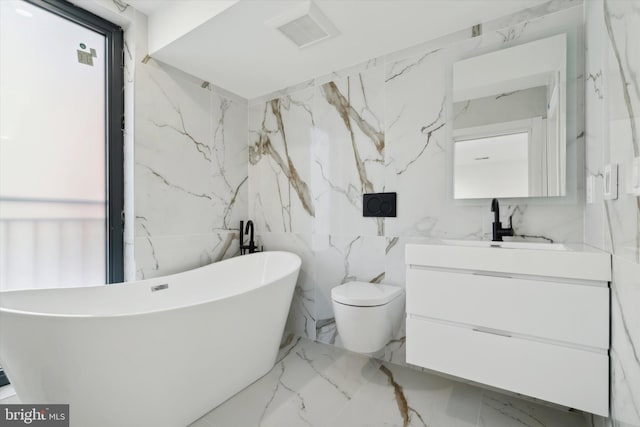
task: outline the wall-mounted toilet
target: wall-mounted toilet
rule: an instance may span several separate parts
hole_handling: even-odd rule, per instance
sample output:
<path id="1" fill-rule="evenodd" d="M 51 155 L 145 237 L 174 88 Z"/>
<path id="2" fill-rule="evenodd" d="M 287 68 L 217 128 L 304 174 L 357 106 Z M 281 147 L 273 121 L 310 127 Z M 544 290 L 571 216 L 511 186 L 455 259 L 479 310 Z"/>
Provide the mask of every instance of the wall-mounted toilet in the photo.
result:
<path id="1" fill-rule="evenodd" d="M 375 353 L 381 350 L 389 341 L 400 326 L 405 312 L 405 306 L 404 289 L 396 286 L 359 282 L 350 282 L 333 288 L 331 294 L 334 313 L 339 335 L 345 348 L 352 351 L 362 353 Z"/>

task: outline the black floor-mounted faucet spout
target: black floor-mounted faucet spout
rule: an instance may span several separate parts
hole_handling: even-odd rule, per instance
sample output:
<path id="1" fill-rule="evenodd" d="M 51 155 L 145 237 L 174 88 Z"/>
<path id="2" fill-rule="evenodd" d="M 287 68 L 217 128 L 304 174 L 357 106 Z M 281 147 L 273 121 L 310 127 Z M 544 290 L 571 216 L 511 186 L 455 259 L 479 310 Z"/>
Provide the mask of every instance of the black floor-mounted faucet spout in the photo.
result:
<path id="1" fill-rule="evenodd" d="M 254 243 L 254 226 L 252 221 L 250 220 L 248 220 L 244 232 L 244 234 L 249 234 L 250 238 L 250 245 L 251 247 Z"/>
<path id="2" fill-rule="evenodd" d="M 494 198 L 491 203 L 491 210 L 494 214 L 494 221 L 492 225 L 492 241 L 503 241 L 502 236 L 513 236 L 514 232 L 512 224 L 512 218 L 509 219 L 510 225 L 508 228 L 503 228 L 500 219 L 500 215 L 499 204 L 498 200 Z"/>
<path id="3" fill-rule="evenodd" d="M 252 221 L 248 220 L 245 227 L 243 221 L 240 222 L 240 252 L 242 256 L 246 253 L 250 254 L 257 251 L 257 247 L 254 240 L 254 226 Z M 244 246 L 244 235 L 249 233 L 249 244 Z"/>

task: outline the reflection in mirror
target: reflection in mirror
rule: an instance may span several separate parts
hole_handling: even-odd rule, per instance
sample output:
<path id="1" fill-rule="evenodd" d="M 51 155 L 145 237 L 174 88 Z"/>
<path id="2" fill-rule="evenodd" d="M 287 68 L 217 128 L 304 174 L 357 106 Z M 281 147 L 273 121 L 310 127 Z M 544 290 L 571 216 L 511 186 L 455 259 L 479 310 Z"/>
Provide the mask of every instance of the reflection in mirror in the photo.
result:
<path id="1" fill-rule="evenodd" d="M 454 108 L 453 147 L 454 199 L 509 197 L 544 197 L 565 195 L 566 155 L 565 121 L 566 117 L 566 35 L 560 35 L 460 61 L 454 64 L 453 87 Z"/>

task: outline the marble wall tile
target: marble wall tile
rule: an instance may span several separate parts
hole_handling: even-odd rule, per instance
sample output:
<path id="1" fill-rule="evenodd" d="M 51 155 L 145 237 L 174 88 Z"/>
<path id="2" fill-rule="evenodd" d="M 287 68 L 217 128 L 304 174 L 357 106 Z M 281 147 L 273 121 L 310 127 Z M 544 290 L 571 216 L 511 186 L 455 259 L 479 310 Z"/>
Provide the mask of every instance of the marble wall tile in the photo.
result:
<path id="1" fill-rule="evenodd" d="M 241 219 L 245 219 L 248 208 L 247 129 L 247 106 L 202 86 L 200 80 L 151 59 L 136 63 L 135 80 L 136 97 L 134 186 L 135 198 L 135 236 L 133 244 L 137 278 L 160 276 L 169 272 L 182 271 L 237 254 L 237 239 L 232 239 Z"/>
<path id="2" fill-rule="evenodd" d="M 314 121 L 313 102 L 314 92 L 311 88 L 288 96 L 271 100 L 263 104 L 253 105 L 249 111 L 249 182 L 250 192 L 249 212 L 259 230 L 270 232 L 291 232 L 310 233 L 316 214 L 315 202 L 310 187 L 310 144 L 311 131 Z"/>
<path id="3" fill-rule="evenodd" d="M 212 167 L 212 130 L 211 99 L 209 91 L 193 84 L 181 74 L 166 70 L 158 63 L 153 60 L 138 66 L 137 73 L 142 74 L 137 82 L 137 90 L 147 95 L 137 101 L 136 144 L 135 153 L 137 186 L 135 212 L 137 217 L 146 218 L 147 228 L 151 235 L 208 232 L 213 226 L 213 216 L 208 214 L 213 205 L 213 181 L 209 178 Z"/>
<path id="4" fill-rule="evenodd" d="M 248 209 L 248 170 L 247 166 L 248 148 L 245 142 L 247 126 L 248 114 L 246 106 L 213 92 L 211 96 L 212 106 L 212 131 L 213 137 L 211 153 L 212 165 L 209 178 L 212 182 L 213 212 L 208 212 L 215 220 L 212 228 L 226 230 L 233 229 L 239 227 L 239 221 L 245 219 Z"/>
<path id="5" fill-rule="evenodd" d="M 135 242 L 135 254 L 137 266 L 136 279 L 143 279 L 164 276 L 189 270 L 213 263 L 229 257 L 239 255 L 239 248 L 237 231 L 221 231 L 214 233 L 188 235 L 184 234 L 165 236 L 137 236 Z"/>
<path id="6" fill-rule="evenodd" d="M 311 153 L 314 193 L 317 206 L 316 213 L 315 232 L 329 234 L 384 235 L 384 221 L 380 218 L 362 218 L 362 193 L 384 192 L 384 169 L 385 147 L 384 120 L 384 68 L 375 67 L 360 73 L 325 83 L 317 87 L 314 113 L 316 118 Z"/>
<path id="7" fill-rule="evenodd" d="M 432 243 L 439 239 L 418 237 L 387 237 L 385 240 L 384 268 L 385 270 L 384 283 L 405 288 L 406 276 L 405 253 L 405 246 L 408 244 Z"/>
<path id="8" fill-rule="evenodd" d="M 603 168 L 608 163 L 619 164 L 618 200 L 604 200 L 599 189 L 593 202 L 585 208 L 585 241 L 611 253 L 613 257 L 613 278 L 611 286 L 611 414 L 609 419 L 593 418 L 592 424 L 622 427 L 640 427 L 640 364 L 638 355 L 640 344 L 640 319 L 637 315 L 637 307 L 640 302 L 640 198 L 628 193 L 631 158 L 640 154 L 640 142 L 638 132 L 640 121 L 640 82 L 637 76 L 640 71 L 640 57 L 638 45 L 640 38 L 640 1 L 599 0 L 586 3 L 586 31 L 587 35 L 586 70 L 587 173 L 595 177 L 597 186 L 601 185 Z"/>
<path id="9" fill-rule="evenodd" d="M 123 140 L 124 162 L 123 166 L 124 182 L 124 212 L 125 216 L 124 239 L 124 281 L 134 281 L 136 274 L 135 257 L 135 154 L 135 69 L 137 62 L 137 54 L 139 46 L 137 42 L 140 26 L 144 26 L 146 31 L 146 20 L 136 18 L 135 11 L 131 18 L 132 22 L 124 33 L 123 41 L 124 49 L 124 103 L 125 125 L 123 131 Z"/>
<path id="10" fill-rule="evenodd" d="M 512 218 L 516 239 L 546 242 L 550 243 L 557 242 L 581 242 L 583 232 L 582 228 L 583 222 L 583 214 L 582 209 L 578 209 L 576 205 L 559 205 L 551 207 L 547 206 L 539 206 L 531 204 L 525 205 L 526 204 L 510 205 L 505 206 L 508 210 L 508 217 Z M 485 235 L 487 237 L 491 236 L 491 232 L 488 228 Z"/>
<path id="11" fill-rule="evenodd" d="M 293 252 L 301 257 L 302 263 L 291 306 L 285 330 L 306 338 L 315 339 L 316 335 L 316 293 L 317 285 L 316 280 L 317 276 L 316 269 L 316 255 L 312 247 L 312 236 L 309 232 L 305 234 L 297 233 L 273 233 L 265 232 L 258 236 L 258 245 L 264 245 L 264 250 L 279 250 Z"/>
<path id="12" fill-rule="evenodd" d="M 447 50 L 436 50 L 421 55 L 386 64 L 385 77 L 387 128 L 387 155 L 385 173 L 387 188 L 398 190 L 398 218 L 387 219 L 386 230 L 388 236 L 442 235 L 439 219 L 445 217 L 445 210 L 453 203 L 449 200 L 447 184 L 448 159 L 447 143 L 450 135 L 447 123 L 450 107 L 449 85 L 450 81 L 451 52 Z"/>
<path id="13" fill-rule="evenodd" d="M 586 144 L 586 177 L 593 181 L 593 197 L 592 202 L 587 201 L 585 208 L 585 243 L 603 249 L 607 249 L 611 246 L 608 241 L 603 194 L 603 167 L 608 161 L 608 154 L 605 158 L 605 152 L 608 152 L 608 141 L 606 137 L 606 125 L 607 106 L 605 98 L 607 89 L 605 84 L 609 70 L 605 65 L 607 43 L 603 9 L 601 2 L 585 2 L 586 47 L 585 70 L 585 116 L 587 117 L 585 130 Z"/>
<path id="14" fill-rule="evenodd" d="M 638 43 L 640 36 L 640 1 L 603 1 L 603 16 L 608 42 L 608 56 L 606 60 L 609 71 L 608 92 L 607 91 L 608 115 L 609 162 L 619 164 L 619 199 L 607 203 L 609 216 L 611 223 L 611 237 L 614 253 L 640 264 L 640 198 L 628 193 L 630 189 L 630 180 L 631 162 L 634 157 L 640 156 L 640 79 L 637 75 L 640 71 L 640 57 Z"/>

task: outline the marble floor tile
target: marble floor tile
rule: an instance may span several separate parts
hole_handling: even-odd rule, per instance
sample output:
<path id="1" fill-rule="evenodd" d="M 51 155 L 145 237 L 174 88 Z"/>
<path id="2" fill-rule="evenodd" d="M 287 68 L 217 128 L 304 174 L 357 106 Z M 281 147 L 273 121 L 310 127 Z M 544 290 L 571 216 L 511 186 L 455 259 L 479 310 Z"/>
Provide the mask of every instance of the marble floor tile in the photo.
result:
<path id="1" fill-rule="evenodd" d="M 488 390 L 403 366 L 395 365 L 332 346 L 288 335 L 283 342 L 276 364 L 270 372 L 195 422 L 190 427 L 291 427 L 303 426 L 324 427 L 381 427 L 385 426 L 416 427 L 594 427 L 583 413 L 565 411 L 549 406 Z M 0 388 L 0 403 L 7 404 L 20 403 L 11 386 Z"/>
<path id="2" fill-rule="evenodd" d="M 319 426 L 326 425 L 327 418 L 345 405 L 371 376 L 375 374 L 377 363 L 368 357 L 348 352 L 335 347 L 297 338 L 292 346 L 287 349 L 271 371 L 263 377 L 191 425 L 192 427 L 219 426 L 253 426 L 276 427 Z"/>
<path id="3" fill-rule="evenodd" d="M 587 419 L 583 414 L 564 411 L 481 388 L 410 368 L 384 362 L 329 345 L 291 336 L 286 336 L 274 368 L 266 375 L 192 424 L 191 427 L 293 427 L 302 426 L 325 427 L 376 427 L 389 426 L 414 427 L 587 427 Z"/>
<path id="4" fill-rule="evenodd" d="M 538 427 L 582 427 L 586 425 L 587 421 L 582 413 L 563 411 L 550 407 L 534 403 L 513 397 L 489 391 L 484 391 L 483 393 L 479 417 L 477 427 L 508 427 L 515 426 Z"/>
<path id="5" fill-rule="evenodd" d="M 472 427 L 476 425 L 481 397 L 480 389 L 432 375 L 422 373 L 410 368 L 385 363 L 380 365 L 376 374 L 362 388 L 354 398 L 335 419 L 325 425 L 339 427 L 415 426 Z"/>

